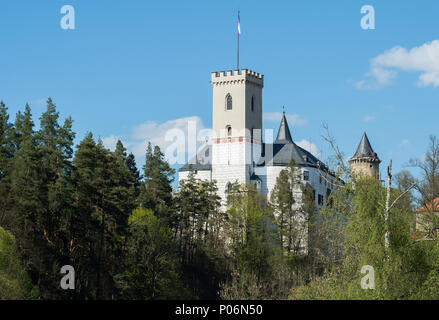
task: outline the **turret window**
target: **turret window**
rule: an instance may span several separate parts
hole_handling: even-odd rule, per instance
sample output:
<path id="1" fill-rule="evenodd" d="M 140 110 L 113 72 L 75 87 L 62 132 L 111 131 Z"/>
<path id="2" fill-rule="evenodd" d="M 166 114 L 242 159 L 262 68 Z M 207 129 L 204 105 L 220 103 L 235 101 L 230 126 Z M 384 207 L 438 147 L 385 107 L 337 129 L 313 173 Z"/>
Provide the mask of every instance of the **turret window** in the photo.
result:
<path id="1" fill-rule="evenodd" d="M 254 109 L 254 98 L 252 95 L 251 104 L 251 110 L 253 113 Z"/>
<path id="2" fill-rule="evenodd" d="M 227 94 L 226 99 L 226 110 L 232 110 L 232 98 L 230 94 Z"/>

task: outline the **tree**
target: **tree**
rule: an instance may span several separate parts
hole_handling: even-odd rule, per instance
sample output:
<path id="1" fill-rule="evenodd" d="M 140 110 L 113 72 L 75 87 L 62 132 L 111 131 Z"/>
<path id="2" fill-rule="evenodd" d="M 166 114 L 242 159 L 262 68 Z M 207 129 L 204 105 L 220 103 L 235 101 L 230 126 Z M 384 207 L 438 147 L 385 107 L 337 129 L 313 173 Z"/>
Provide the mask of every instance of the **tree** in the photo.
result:
<path id="1" fill-rule="evenodd" d="M 75 200 L 77 209 L 72 220 L 71 254 L 76 266 L 79 281 L 78 292 L 80 296 L 99 299 L 111 299 L 117 294 L 113 277 L 122 271 L 118 262 L 123 253 L 123 246 L 127 233 L 129 213 L 134 209 L 134 185 L 131 174 L 125 160 L 120 153 L 121 147 L 113 154 L 103 146 L 101 140 L 96 144 L 90 132 L 78 146 L 74 160 L 75 168 L 73 178 L 75 185 Z"/>
<path id="2" fill-rule="evenodd" d="M 171 236 L 171 230 L 162 223 L 154 214 L 151 209 L 138 208 L 131 213 L 129 220 L 129 229 L 127 241 L 127 252 L 124 261 L 124 271 L 115 277 L 117 285 L 121 290 L 121 297 L 125 299 L 144 300 L 169 299 L 175 299 L 187 297 L 187 292 L 180 280 L 179 275 L 179 263 L 175 246 Z"/>
<path id="3" fill-rule="evenodd" d="M 11 233 L 0 227 L 0 300 L 17 300 L 38 299 L 38 288 L 33 285 L 31 280 L 22 265 L 15 239 Z"/>
<path id="4" fill-rule="evenodd" d="M 11 162 L 14 154 L 13 137 L 13 126 L 9 121 L 9 117 L 6 106 L 3 101 L 0 101 L 0 225 L 6 225 L 12 217 L 11 218 L 10 212 L 12 204 L 10 190 L 11 186 L 10 173 Z"/>
<path id="5" fill-rule="evenodd" d="M 280 248 L 278 243 L 273 213 L 264 196 L 257 191 L 255 185 L 250 184 L 238 187 L 230 185 L 228 198 L 229 200 L 227 213 L 226 236 L 230 245 L 233 264 L 232 271 L 232 276 L 221 284 L 220 297 L 224 299 L 230 298 L 239 299 L 267 299 L 284 294 L 270 290 L 277 287 L 270 284 L 273 280 L 276 263 L 281 263 L 283 258 L 280 254 Z"/>
<path id="6" fill-rule="evenodd" d="M 173 181 L 175 172 L 164 159 L 164 155 L 158 146 L 152 147 L 151 143 L 148 143 L 145 164 L 143 167 L 144 175 L 143 173 L 144 180 L 140 190 L 139 200 L 141 207 L 152 209 L 155 214 L 161 219 L 166 220 L 170 223 L 172 223 L 171 213 L 173 212 L 172 197 L 172 188 L 171 184 Z"/>
<path id="7" fill-rule="evenodd" d="M 302 209 L 303 202 L 302 195 L 305 190 L 300 181 L 300 169 L 292 158 L 286 168 L 282 170 L 276 180 L 276 183 L 271 194 L 271 204 L 274 209 L 276 220 L 276 224 L 279 229 L 280 235 L 280 240 L 281 248 L 286 250 L 287 253 L 296 255 L 303 252 L 304 245 L 307 235 L 307 216 L 313 212 L 304 213 Z"/>
<path id="8" fill-rule="evenodd" d="M 417 220 L 422 224 L 427 235 L 435 234 L 439 228 L 439 218 L 436 212 L 435 199 L 439 198 L 439 142 L 436 136 L 431 135 L 429 138 L 429 147 L 425 155 L 425 160 L 415 159 L 411 159 L 408 165 L 421 171 L 421 178 L 417 183 L 416 190 L 420 193 L 420 198 L 418 203 L 420 207 L 424 208 L 422 219 Z"/>

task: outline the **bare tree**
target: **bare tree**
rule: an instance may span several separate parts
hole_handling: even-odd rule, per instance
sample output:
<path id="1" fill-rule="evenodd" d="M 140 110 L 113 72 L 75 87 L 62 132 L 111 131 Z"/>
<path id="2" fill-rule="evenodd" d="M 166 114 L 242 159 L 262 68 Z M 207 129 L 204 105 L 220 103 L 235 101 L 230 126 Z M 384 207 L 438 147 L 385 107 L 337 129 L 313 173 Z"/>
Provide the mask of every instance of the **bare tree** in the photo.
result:
<path id="1" fill-rule="evenodd" d="M 418 220 L 427 234 L 434 234 L 439 227 L 439 220 L 437 214 L 437 203 L 435 207 L 435 201 L 439 196 L 439 139 L 435 136 L 431 135 L 429 138 L 429 147 L 425 155 L 424 159 L 411 159 L 408 166 L 414 168 L 421 170 L 421 177 L 418 182 L 416 188 L 420 195 L 419 204 L 423 211 L 423 219 Z"/>

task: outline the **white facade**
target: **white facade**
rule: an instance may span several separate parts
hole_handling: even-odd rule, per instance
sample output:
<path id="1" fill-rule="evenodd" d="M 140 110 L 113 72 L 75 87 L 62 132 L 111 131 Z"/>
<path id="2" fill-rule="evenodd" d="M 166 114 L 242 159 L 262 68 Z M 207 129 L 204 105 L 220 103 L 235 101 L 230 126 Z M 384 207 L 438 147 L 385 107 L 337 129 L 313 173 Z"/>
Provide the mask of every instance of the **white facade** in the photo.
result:
<path id="1" fill-rule="evenodd" d="M 300 167 L 302 184 L 314 190 L 316 207 L 321 209 L 334 185 L 329 182 L 334 182 L 334 174 L 312 154 L 298 146 L 292 140 L 285 115 L 283 116 L 276 141 L 272 144 L 264 144 L 262 140 L 262 91 L 264 79 L 263 75 L 246 69 L 240 71 L 214 72 L 211 76 L 211 82 L 213 89 L 213 130 L 214 136 L 207 147 L 198 154 L 195 159 L 190 162 L 196 178 L 201 180 L 216 181 L 218 189 L 218 194 L 221 198 L 224 208 L 226 199 L 225 192 L 228 184 L 237 181 L 242 184 L 250 182 L 256 183 L 258 190 L 270 200 L 271 194 L 280 172 L 286 168 L 292 157 Z M 179 182 L 187 178 L 190 168 L 188 163 L 179 170 Z M 300 206 L 303 190 L 299 187 L 295 193 L 296 205 Z M 303 250 L 307 251 L 307 225 L 304 235 Z"/>

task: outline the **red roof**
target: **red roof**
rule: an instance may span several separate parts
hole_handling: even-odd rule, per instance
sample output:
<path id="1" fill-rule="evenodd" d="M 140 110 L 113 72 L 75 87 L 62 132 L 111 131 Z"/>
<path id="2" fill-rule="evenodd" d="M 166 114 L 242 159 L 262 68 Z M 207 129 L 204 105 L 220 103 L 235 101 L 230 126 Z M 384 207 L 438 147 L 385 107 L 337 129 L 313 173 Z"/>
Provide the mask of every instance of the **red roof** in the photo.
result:
<path id="1" fill-rule="evenodd" d="M 421 212 L 430 211 L 431 209 L 431 203 L 430 203 L 425 206 L 425 205 L 420 208 L 417 209 L 416 212 Z M 439 197 L 435 199 L 434 200 L 434 208 L 433 212 L 439 212 Z"/>

